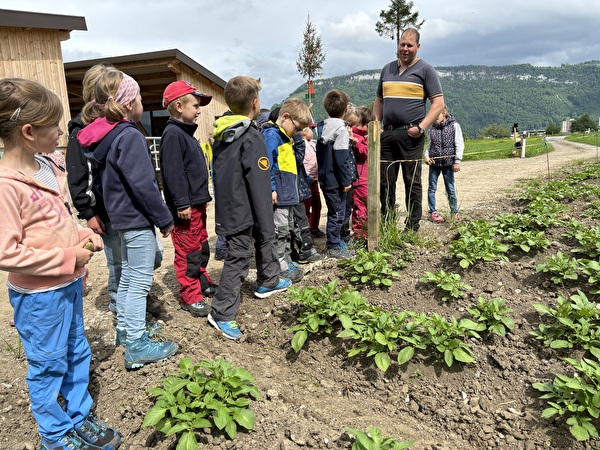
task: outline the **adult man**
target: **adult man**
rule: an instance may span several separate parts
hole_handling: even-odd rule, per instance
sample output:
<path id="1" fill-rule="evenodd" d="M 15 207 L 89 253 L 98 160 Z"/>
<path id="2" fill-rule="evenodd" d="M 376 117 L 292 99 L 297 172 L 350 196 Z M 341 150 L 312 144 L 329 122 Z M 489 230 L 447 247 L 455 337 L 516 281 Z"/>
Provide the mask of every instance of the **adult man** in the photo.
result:
<path id="1" fill-rule="evenodd" d="M 417 231 L 422 214 L 422 187 L 421 183 L 422 159 L 425 131 L 436 119 L 444 107 L 444 99 L 439 78 L 434 68 L 418 57 L 420 34 L 415 28 L 409 28 L 403 32 L 398 46 L 397 61 L 390 62 L 382 70 L 373 109 L 376 120 L 383 121 L 381 140 L 381 207 L 384 218 L 389 212 L 394 213 L 396 195 L 395 188 L 400 164 L 405 188 L 405 200 L 407 211 L 405 225 L 407 230 Z M 426 98 L 430 100 L 431 106 L 426 115 Z"/>

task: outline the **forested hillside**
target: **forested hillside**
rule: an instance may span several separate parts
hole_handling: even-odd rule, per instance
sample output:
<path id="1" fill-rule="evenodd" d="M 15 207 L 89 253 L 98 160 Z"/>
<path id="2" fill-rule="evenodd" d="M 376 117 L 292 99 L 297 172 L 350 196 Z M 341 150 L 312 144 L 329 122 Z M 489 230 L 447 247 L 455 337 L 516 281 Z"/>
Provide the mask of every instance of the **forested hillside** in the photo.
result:
<path id="1" fill-rule="evenodd" d="M 571 65 L 563 65 L 559 67 L 535 67 L 528 64 L 504 66 L 470 66 L 436 67 L 441 79 L 446 101 L 450 110 L 457 118 L 468 136 L 474 138 L 483 127 L 496 123 L 511 128 L 513 123 L 518 122 L 520 129 L 545 129 L 548 124 L 553 123 L 560 125 L 563 120 L 577 117 L 587 112 L 596 120 L 600 115 L 600 90 L 597 85 L 600 78 L 600 60 Z M 313 111 L 317 121 L 327 116 L 322 106 L 323 95 L 330 89 L 341 89 L 349 94 L 352 102 L 357 105 L 372 105 L 379 76 L 380 68 L 326 79 L 315 80 L 314 106 Z M 306 85 L 301 85 L 291 96 L 304 98 Z"/>

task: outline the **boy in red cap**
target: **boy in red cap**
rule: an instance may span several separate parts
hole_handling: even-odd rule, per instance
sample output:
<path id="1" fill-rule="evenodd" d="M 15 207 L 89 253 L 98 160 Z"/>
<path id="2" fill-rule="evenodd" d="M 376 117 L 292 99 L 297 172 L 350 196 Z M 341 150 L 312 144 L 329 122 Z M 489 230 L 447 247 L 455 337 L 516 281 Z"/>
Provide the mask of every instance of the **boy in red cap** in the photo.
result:
<path id="1" fill-rule="evenodd" d="M 196 121 L 200 114 L 200 107 L 208 104 L 213 97 L 199 91 L 187 81 L 179 80 L 168 85 L 163 94 L 163 105 L 171 115 L 162 134 L 159 156 L 165 201 L 171 212 L 175 225 L 171 235 L 175 253 L 174 264 L 177 279 L 180 285 L 180 306 L 194 316 L 205 317 L 210 313 L 210 307 L 203 297 L 214 295 L 217 287 L 211 279 L 206 269 L 210 256 L 206 223 L 206 204 L 212 200 L 208 188 L 209 183 L 207 164 L 200 145 L 194 136 L 197 126 Z"/>

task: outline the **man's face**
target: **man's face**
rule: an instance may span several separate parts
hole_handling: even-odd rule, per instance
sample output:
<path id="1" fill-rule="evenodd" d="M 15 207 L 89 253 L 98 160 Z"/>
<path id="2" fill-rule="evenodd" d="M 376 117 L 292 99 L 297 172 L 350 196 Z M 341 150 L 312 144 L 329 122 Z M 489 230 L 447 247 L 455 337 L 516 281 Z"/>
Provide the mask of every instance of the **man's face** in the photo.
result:
<path id="1" fill-rule="evenodd" d="M 401 39 L 398 45 L 398 50 L 397 55 L 399 59 L 403 65 L 409 65 L 413 62 L 416 57 L 420 44 L 417 43 L 415 33 L 404 33 L 401 37 Z"/>

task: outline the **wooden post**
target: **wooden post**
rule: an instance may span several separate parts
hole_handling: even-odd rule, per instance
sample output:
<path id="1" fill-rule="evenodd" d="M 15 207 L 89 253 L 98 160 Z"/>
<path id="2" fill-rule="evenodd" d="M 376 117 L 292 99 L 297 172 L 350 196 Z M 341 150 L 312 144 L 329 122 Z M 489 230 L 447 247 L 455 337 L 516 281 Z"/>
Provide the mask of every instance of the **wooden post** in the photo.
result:
<path id="1" fill-rule="evenodd" d="M 380 123 L 376 121 L 371 121 L 368 126 L 368 188 L 367 211 L 368 216 L 367 223 L 367 247 L 370 252 L 377 249 L 379 245 L 380 225 L 380 129 Z"/>
<path id="2" fill-rule="evenodd" d="M 526 156 L 526 134 L 524 131 L 523 134 L 521 142 L 522 144 L 521 149 L 521 153 L 520 157 L 523 158 L 527 157 Z"/>

